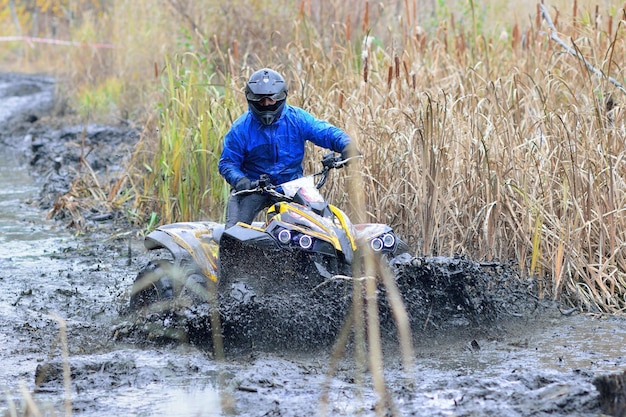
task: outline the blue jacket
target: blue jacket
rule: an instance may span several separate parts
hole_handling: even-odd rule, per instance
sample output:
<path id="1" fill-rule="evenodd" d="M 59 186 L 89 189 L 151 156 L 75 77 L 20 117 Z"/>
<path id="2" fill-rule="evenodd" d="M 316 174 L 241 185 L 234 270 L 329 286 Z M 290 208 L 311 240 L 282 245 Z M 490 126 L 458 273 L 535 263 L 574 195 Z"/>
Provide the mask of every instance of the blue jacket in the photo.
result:
<path id="1" fill-rule="evenodd" d="M 276 185 L 303 176 L 302 162 L 305 150 L 305 144 L 307 140 L 318 146 L 341 153 L 350 141 L 347 133 L 325 121 L 316 118 L 301 108 L 286 105 L 280 117 L 269 126 L 264 125 L 249 111 L 238 118 L 224 138 L 224 145 L 218 167 L 220 173 L 230 185 L 234 186 L 244 176 L 253 181 L 259 179 L 262 174 L 269 174 L 271 183 Z"/>

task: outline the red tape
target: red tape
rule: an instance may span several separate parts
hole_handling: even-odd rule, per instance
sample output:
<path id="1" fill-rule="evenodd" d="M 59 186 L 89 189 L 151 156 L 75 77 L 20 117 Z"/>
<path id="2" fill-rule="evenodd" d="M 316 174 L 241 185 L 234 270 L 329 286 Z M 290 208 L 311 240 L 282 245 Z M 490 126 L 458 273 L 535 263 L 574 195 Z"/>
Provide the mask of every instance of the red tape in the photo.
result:
<path id="1" fill-rule="evenodd" d="M 58 45 L 71 46 L 86 46 L 94 48 L 102 48 L 111 49 L 115 47 L 115 45 L 106 43 L 91 43 L 83 42 L 69 41 L 54 39 L 33 37 L 23 36 L 5 36 L 0 38 L 0 42 L 5 42 L 24 41 L 32 45 L 34 43 L 42 43 Z"/>

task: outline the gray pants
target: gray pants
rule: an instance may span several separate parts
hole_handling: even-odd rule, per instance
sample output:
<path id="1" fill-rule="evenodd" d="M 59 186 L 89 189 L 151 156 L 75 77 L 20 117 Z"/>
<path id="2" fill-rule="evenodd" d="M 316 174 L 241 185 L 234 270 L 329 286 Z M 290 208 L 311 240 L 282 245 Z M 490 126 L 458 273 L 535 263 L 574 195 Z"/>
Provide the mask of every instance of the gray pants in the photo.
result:
<path id="1" fill-rule="evenodd" d="M 239 195 L 231 195 L 228 200 L 226 212 L 226 220 L 225 227 L 226 229 L 233 226 L 238 222 L 243 222 L 249 224 L 251 224 L 258 213 L 262 210 L 272 205 L 276 201 L 270 196 L 257 193 L 251 193 L 253 194 Z"/>

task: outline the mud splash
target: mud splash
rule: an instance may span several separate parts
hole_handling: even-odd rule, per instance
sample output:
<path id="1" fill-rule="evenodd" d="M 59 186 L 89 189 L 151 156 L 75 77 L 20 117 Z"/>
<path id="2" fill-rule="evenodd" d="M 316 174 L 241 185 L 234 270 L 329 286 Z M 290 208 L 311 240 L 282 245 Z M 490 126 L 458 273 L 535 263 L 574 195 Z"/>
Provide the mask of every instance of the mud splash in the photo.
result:
<path id="1" fill-rule="evenodd" d="M 135 325 L 123 313 L 129 298 L 128 290 L 138 270 L 149 260 L 139 237 L 133 232 L 114 238 L 115 218 L 89 220 L 92 232 L 76 237 L 63 220 L 45 220 L 45 212 L 28 202 L 39 202 L 47 176 L 40 175 L 33 182 L 29 171 L 56 173 L 54 162 L 63 162 L 57 171 L 70 177 L 75 161 L 60 154 L 76 146 L 61 146 L 68 137 L 62 133 L 81 131 L 75 127 L 52 128 L 41 123 L 43 109 L 51 110 L 52 83 L 46 78 L 14 75 L 0 77 L 2 122 L 9 123 L 0 136 L 0 315 L 0 415 L 25 415 L 23 399 L 30 396 L 44 413 L 64 414 L 69 403 L 71 415 L 216 416 L 298 416 L 319 414 L 323 392 L 328 392 L 327 415 L 348 416 L 353 415 L 374 416 L 378 399 L 368 372 L 359 374 L 351 346 L 333 375 L 327 375 L 331 346 L 292 350 L 282 349 L 264 350 L 247 345 L 228 351 L 224 361 L 215 361 L 210 351 L 190 344 L 154 342 L 128 332 Z M 458 259 L 459 274 L 450 273 L 442 280 L 432 279 L 455 269 L 454 264 L 428 259 L 412 258 L 398 263 L 396 273 L 406 279 L 406 291 L 432 303 L 407 305 L 415 321 L 415 368 L 403 370 L 392 328 L 385 331 L 385 381 L 399 415 L 460 416 L 597 416 L 601 414 L 596 378 L 626 370 L 626 357 L 622 349 L 626 340 L 626 321 L 620 316 L 565 314 L 535 299 L 531 302 L 508 289 L 516 274 L 500 265 L 486 266 Z M 94 159 L 105 143 L 127 143 L 129 133 L 123 128 L 99 127 L 92 145 Z M 459 280 L 470 282 L 457 300 L 446 297 Z M 68 359 L 64 359 L 61 325 L 66 325 Z M 47 151 L 29 167 L 38 148 Z"/>

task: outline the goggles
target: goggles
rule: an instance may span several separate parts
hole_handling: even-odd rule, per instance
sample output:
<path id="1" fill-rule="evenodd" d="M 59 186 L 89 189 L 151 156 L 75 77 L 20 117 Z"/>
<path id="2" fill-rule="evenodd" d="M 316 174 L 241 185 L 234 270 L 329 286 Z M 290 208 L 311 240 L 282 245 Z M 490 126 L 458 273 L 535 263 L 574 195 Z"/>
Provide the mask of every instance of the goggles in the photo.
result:
<path id="1" fill-rule="evenodd" d="M 286 99 L 286 92 L 282 91 L 278 93 L 269 95 L 267 94 L 256 94 L 250 91 L 246 93 L 246 97 L 248 101 L 257 102 L 258 102 L 265 98 L 269 98 L 271 100 L 276 101 L 280 101 Z"/>

